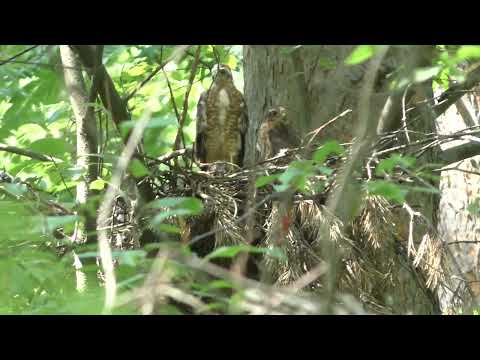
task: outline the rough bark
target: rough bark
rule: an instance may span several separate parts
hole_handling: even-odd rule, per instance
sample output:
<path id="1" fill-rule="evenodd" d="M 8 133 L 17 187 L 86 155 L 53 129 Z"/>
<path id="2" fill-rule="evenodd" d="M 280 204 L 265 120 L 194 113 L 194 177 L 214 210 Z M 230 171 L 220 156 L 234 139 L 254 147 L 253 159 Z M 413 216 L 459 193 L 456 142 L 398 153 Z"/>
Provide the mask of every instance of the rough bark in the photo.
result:
<path id="1" fill-rule="evenodd" d="M 61 60 L 64 67 L 64 73 L 65 83 L 70 99 L 76 123 L 76 141 L 77 145 L 76 158 L 76 164 L 79 168 L 84 170 L 83 178 L 76 187 L 76 202 L 84 216 L 84 222 L 80 221 L 76 223 L 73 239 L 74 243 L 92 243 L 96 242 L 96 213 L 84 209 L 89 199 L 90 192 L 89 187 L 90 183 L 98 177 L 98 136 L 95 118 L 92 111 L 89 111 L 89 101 L 81 69 L 81 65 L 74 51 L 67 44 L 60 47 Z M 74 263 L 77 281 L 76 289 L 81 292 L 86 289 L 86 276 L 82 270 L 82 264 L 77 255 L 73 251 Z"/>
<path id="2" fill-rule="evenodd" d="M 473 294 L 478 304 L 480 293 L 479 261 L 480 257 L 480 221 L 478 216 L 469 212 L 468 207 L 478 199 L 480 192 L 478 169 L 479 155 L 449 165 L 453 170 L 442 171 L 440 183 L 441 195 L 438 213 L 439 220 L 438 227 L 439 235 L 453 256 L 448 263 L 452 273 L 446 280 L 446 286 L 439 288 L 442 310 L 451 313 L 457 311 L 462 307 L 467 308 L 471 303 Z M 439 118 L 437 124 L 439 134 L 448 135 L 474 125 L 478 125 L 478 110 L 477 98 L 468 94 L 463 96 L 461 103 L 451 107 Z M 447 153 L 451 149 L 465 144 L 470 140 L 467 137 L 442 145 L 442 149 Z M 465 110 L 475 117 L 468 116 Z"/>
<path id="3" fill-rule="evenodd" d="M 77 146 L 76 159 L 77 166 L 85 171 L 82 181 L 77 185 L 76 194 L 76 198 L 77 204 L 81 207 L 87 203 L 90 193 L 89 188 L 89 184 L 98 177 L 98 134 L 95 117 L 93 112 L 89 110 L 89 100 L 81 69 L 81 65 L 74 51 L 67 45 L 61 45 L 60 50 L 61 56 L 64 67 L 64 74 L 66 87 L 69 95 L 76 123 L 76 142 Z M 80 243 L 87 242 L 91 243 L 96 241 L 96 214 L 86 211 L 85 214 L 85 226 L 78 226 L 75 235 L 75 241 Z"/>

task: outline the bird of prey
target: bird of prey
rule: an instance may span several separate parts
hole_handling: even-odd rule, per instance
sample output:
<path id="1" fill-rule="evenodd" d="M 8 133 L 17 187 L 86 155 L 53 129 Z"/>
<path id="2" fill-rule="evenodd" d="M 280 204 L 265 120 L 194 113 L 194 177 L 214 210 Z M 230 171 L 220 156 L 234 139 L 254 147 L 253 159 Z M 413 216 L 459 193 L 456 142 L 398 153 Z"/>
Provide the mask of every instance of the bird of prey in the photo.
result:
<path id="1" fill-rule="evenodd" d="M 199 102 L 197 108 L 197 131 L 195 145 L 195 156 L 196 160 L 202 163 L 212 163 L 218 161 L 223 161 L 242 166 L 245 143 L 245 135 L 247 130 L 248 122 L 247 110 L 243 95 L 235 86 L 233 82 L 232 71 L 227 65 L 219 65 L 211 87 L 200 96 Z"/>
<path id="2" fill-rule="evenodd" d="M 260 154 L 260 159 L 265 160 L 271 158 L 279 153 L 283 149 L 299 147 L 300 143 L 300 138 L 294 127 L 290 124 L 286 109 L 282 106 L 278 106 L 270 109 L 267 114 L 266 117 L 259 130 L 257 144 L 257 149 Z"/>

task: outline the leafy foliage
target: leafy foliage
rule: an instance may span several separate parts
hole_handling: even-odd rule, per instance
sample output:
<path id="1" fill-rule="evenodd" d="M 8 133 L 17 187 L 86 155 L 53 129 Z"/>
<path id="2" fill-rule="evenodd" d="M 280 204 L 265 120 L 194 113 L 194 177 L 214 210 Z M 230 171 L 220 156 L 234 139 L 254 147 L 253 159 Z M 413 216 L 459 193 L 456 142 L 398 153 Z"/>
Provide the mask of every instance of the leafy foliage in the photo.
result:
<path id="1" fill-rule="evenodd" d="M 85 263 L 83 269 L 87 276 L 88 290 L 87 294 L 78 294 L 75 289 L 75 271 L 72 266 L 73 260 L 69 252 L 60 259 L 56 253 L 59 247 L 68 246 L 68 242 L 55 238 L 55 230 L 60 229 L 71 235 L 77 217 L 49 215 L 39 208 L 39 199 L 31 198 L 26 184 L 40 190 L 46 200 L 50 199 L 69 209 L 74 209 L 76 187 L 86 170 L 75 166 L 76 136 L 74 118 L 63 78 L 63 71 L 57 46 L 38 46 L 0 67 L 0 143 L 51 157 L 51 162 L 38 160 L 10 152 L 0 151 L 1 169 L 15 178 L 15 183 L 0 183 L 0 302 L 0 313 L 44 314 L 49 313 L 101 313 L 103 290 L 97 279 L 97 267 L 90 261 L 99 255 L 95 248 L 78 253 Z M 194 48 L 178 63 L 170 63 L 142 87 L 138 85 L 173 53 L 175 45 L 117 45 L 105 46 L 103 61 L 121 97 L 133 94 L 127 103 L 133 120 L 123 123 L 120 129 L 113 126 L 106 110 L 99 103 L 92 104 L 101 121 L 103 159 L 101 177 L 90 184 L 90 189 L 98 191 L 105 189 L 110 180 L 113 167 L 122 148 L 122 137 L 135 126 L 136 122 L 148 107 L 152 113 L 142 142 L 147 156 L 156 157 L 171 151 L 179 126 L 172 102 L 181 110 L 194 56 Z M 194 137 L 196 102 L 199 96 L 210 84 L 211 69 L 218 61 L 229 64 L 234 71 L 234 80 L 241 89 L 243 77 L 240 66 L 241 46 L 202 46 L 199 64 L 189 97 L 187 114 L 184 124 L 184 137 L 186 148 L 191 147 Z M 113 252 L 117 263 L 116 271 L 120 290 L 125 291 L 141 283 L 152 261 L 145 258 L 145 249 Z M 167 199 L 149 203 L 149 210 L 167 209 L 152 218 L 152 223 L 159 232 L 178 233 L 179 229 L 165 220 L 172 217 L 198 215 L 202 210 L 202 203 L 196 198 Z M 8 59 L 31 47 L 21 45 L 1 45 L 0 60 Z M 149 170 L 135 158 L 128 166 L 134 176 L 140 178 L 148 174 Z M 129 313 L 136 310 L 127 306 L 117 311 Z M 84 71 L 87 88 L 92 84 Z M 151 96 L 159 91 L 161 95 L 153 100 Z M 167 77 L 172 89 L 173 99 L 168 88 Z M 87 204 L 93 211 L 96 204 Z"/>

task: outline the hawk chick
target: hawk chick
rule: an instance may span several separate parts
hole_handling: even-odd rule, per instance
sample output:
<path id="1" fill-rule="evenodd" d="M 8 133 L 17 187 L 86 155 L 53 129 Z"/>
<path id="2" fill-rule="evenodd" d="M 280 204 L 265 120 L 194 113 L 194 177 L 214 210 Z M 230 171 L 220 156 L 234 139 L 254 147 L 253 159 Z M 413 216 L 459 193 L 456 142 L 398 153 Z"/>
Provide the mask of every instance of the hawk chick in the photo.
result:
<path id="1" fill-rule="evenodd" d="M 282 149 L 299 147 L 300 139 L 292 124 L 290 124 L 286 109 L 282 105 L 269 110 L 264 121 L 259 130 L 257 145 L 257 150 L 259 151 L 261 160 L 265 160 L 273 157 L 279 153 Z"/>

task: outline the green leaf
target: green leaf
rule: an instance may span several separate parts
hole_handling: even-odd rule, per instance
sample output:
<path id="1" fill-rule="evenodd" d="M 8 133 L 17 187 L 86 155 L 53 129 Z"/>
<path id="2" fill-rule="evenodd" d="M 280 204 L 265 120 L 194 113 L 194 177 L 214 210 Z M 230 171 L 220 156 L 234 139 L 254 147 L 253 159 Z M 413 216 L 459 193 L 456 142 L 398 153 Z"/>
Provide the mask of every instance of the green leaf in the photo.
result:
<path id="1" fill-rule="evenodd" d="M 227 246 L 221 247 L 215 250 L 208 255 L 203 259 L 208 260 L 215 258 L 231 258 L 235 257 L 238 253 L 245 252 L 265 254 L 271 257 L 280 259 L 285 261 L 286 257 L 281 248 L 266 248 L 247 245 L 236 245 L 234 246 Z"/>
<path id="2" fill-rule="evenodd" d="M 225 280 L 214 280 L 207 285 L 207 287 L 209 290 L 218 289 L 230 289 L 234 287 L 235 286 L 231 283 Z"/>
<path id="3" fill-rule="evenodd" d="M 381 176 L 385 173 L 391 174 L 395 167 L 400 166 L 406 168 L 410 168 L 415 165 L 416 159 L 412 157 L 403 156 L 398 154 L 394 154 L 388 158 L 380 161 L 376 168 L 375 172 L 377 176 Z"/>
<path id="4" fill-rule="evenodd" d="M 343 146 L 337 141 L 330 141 L 325 144 L 313 154 L 313 160 L 319 164 L 323 164 L 326 160 L 329 155 L 333 154 L 340 155 L 344 154 L 345 151 Z"/>
<path id="5" fill-rule="evenodd" d="M 274 186 L 276 192 L 280 192 L 285 191 L 291 186 L 301 185 L 301 183 L 306 180 L 304 178 L 308 175 L 302 169 L 291 166 L 285 171 L 280 175 L 279 179 L 282 184 Z"/>
<path id="6" fill-rule="evenodd" d="M 255 184 L 256 188 L 260 188 L 272 183 L 280 177 L 280 175 L 276 174 L 275 175 L 265 176 L 259 177 L 255 182 Z"/>
<path id="7" fill-rule="evenodd" d="M 374 45 L 360 45 L 355 48 L 353 52 L 349 55 L 345 61 L 346 66 L 347 65 L 354 65 L 362 63 L 368 60 L 369 59 L 378 51 Z"/>
<path id="8" fill-rule="evenodd" d="M 473 58 L 480 58 L 480 46 L 476 45 L 465 45 L 460 47 L 457 51 L 457 57 L 462 60 Z"/>
<path id="9" fill-rule="evenodd" d="M 138 178 L 149 175 L 150 172 L 149 172 L 148 168 L 144 165 L 137 159 L 132 159 L 132 160 L 129 165 L 129 170 L 134 177 Z"/>
<path id="10" fill-rule="evenodd" d="M 174 225 L 161 223 L 155 226 L 157 230 L 162 232 L 169 233 L 177 234 L 181 234 L 181 229 L 178 227 Z"/>
<path id="11" fill-rule="evenodd" d="M 372 181 L 368 182 L 366 186 L 368 191 L 371 195 L 379 195 L 391 200 L 395 201 L 400 204 L 403 204 L 408 193 L 408 191 L 400 186 L 387 181 Z"/>
<path id="12" fill-rule="evenodd" d="M 102 179 L 96 179 L 90 183 L 89 188 L 91 190 L 102 190 L 105 188 L 106 184 L 106 182 Z"/>

